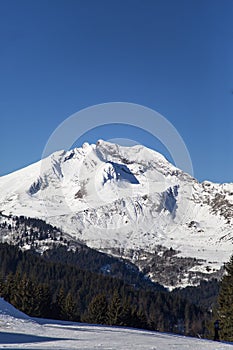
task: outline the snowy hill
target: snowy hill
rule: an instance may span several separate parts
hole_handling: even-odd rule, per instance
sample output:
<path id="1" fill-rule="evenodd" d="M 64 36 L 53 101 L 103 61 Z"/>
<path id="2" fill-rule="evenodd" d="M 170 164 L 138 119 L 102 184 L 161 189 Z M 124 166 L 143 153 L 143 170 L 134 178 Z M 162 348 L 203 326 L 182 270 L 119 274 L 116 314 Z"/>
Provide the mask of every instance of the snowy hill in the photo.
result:
<path id="1" fill-rule="evenodd" d="M 83 349 L 87 349 L 92 350 L 96 349 L 107 350 L 128 350 L 132 349 L 139 350 L 166 350 L 171 348 L 177 350 L 187 349 L 192 350 L 223 350 L 232 348 L 232 344 L 217 343 L 212 341 L 191 338 L 175 335 L 164 334 L 156 332 L 125 328 L 101 326 L 59 321 L 36 319 L 31 319 L 14 308 L 11 305 L 0 298 L 0 349 Z"/>
<path id="2" fill-rule="evenodd" d="M 19 319 L 29 320 L 30 319 L 29 316 L 28 316 L 22 312 L 18 310 L 10 304 L 7 302 L 2 298 L 0 298 L 0 317 L 2 321 L 5 318 L 3 317 L 7 318 L 11 317 Z"/>
<path id="3" fill-rule="evenodd" d="M 0 210 L 5 214 L 22 215 L 44 219 L 49 223 L 58 227 L 76 239 L 84 242 L 91 247 L 120 256 L 128 257 L 141 268 L 145 268 L 167 255 L 169 259 L 184 262 L 191 258 L 185 271 L 176 271 L 176 280 L 173 285 L 184 285 L 196 283 L 199 275 L 205 273 L 202 278 L 214 273 L 228 260 L 232 252 L 233 202 L 233 184 L 216 184 L 209 182 L 200 183 L 168 162 L 161 154 L 141 146 L 123 147 L 100 140 L 96 145 L 88 145 L 68 151 L 58 151 L 49 157 L 16 172 L 0 178 Z M 153 270 L 150 267 L 147 271 L 152 278 L 157 279 Z M 171 254 L 166 253 L 169 249 Z"/>

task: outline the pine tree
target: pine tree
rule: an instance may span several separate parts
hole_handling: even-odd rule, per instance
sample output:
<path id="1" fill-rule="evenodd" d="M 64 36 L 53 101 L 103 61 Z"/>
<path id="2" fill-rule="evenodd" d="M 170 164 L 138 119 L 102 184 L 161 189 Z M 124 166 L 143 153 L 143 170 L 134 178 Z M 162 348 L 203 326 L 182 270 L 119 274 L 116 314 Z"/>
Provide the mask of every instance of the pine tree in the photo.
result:
<path id="1" fill-rule="evenodd" d="M 64 300 L 64 309 L 63 311 L 65 315 L 65 319 L 70 321 L 74 321 L 77 320 L 78 315 L 77 314 L 77 305 L 71 293 L 69 292 Z"/>
<path id="2" fill-rule="evenodd" d="M 6 298 L 7 301 L 12 302 L 12 300 L 14 296 L 17 286 L 15 276 L 11 272 L 7 277 L 4 290 L 4 293 L 3 297 Z"/>
<path id="3" fill-rule="evenodd" d="M 58 294 L 56 298 L 56 308 L 55 317 L 59 319 L 63 319 L 63 321 L 66 317 L 66 313 L 64 309 L 65 309 L 65 294 L 64 289 L 62 286 L 59 290 Z"/>
<path id="4" fill-rule="evenodd" d="M 223 276 L 221 283 L 219 295 L 218 299 L 219 309 L 218 309 L 220 324 L 221 331 L 220 332 L 221 339 L 228 341 L 233 341 L 233 255 L 229 262 L 225 265 L 226 275 Z"/>
<path id="5" fill-rule="evenodd" d="M 132 309 L 128 302 L 124 300 L 122 308 L 120 321 L 119 325 L 122 326 L 128 326 L 132 327 Z"/>
<path id="6" fill-rule="evenodd" d="M 185 315 L 184 313 L 185 319 L 185 323 L 184 327 L 185 329 L 185 333 L 186 335 L 190 335 L 190 329 L 191 319 L 191 315 L 190 304 L 187 303 L 185 307 Z"/>
<path id="7" fill-rule="evenodd" d="M 38 284 L 40 285 L 35 286 L 34 297 L 35 303 L 33 312 L 33 316 L 36 317 L 48 317 L 50 316 L 51 308 L 51 302 L 52 298 L 51 293 L 48 286 L 46 285 Z"/>
<path id="8" fill-rule="evenodd" d="M 106 324 L 107 322 L 107 309 L 108 305 L 107 303 L 106 296 L 102 294 L 99 294 L 93 298 L 88 307 L 86 318 L 85 317 L 86 322 L 100 324 Z"/>
<path id="9" fill-rule="evenodd" d="M 0 273 L 0 297 L 4 297 L 5 291 L 5 283 L 3 275 Z"/>
<path id="10" fill-rule="evenodd" d="M 137 327 L 140 328 L 147 329 L 149 328 L 149 324 L 146 316 L 143 310 L 139 310 L 137 313 L 137 320 L 138 322 Z"/>
<path id="11" fill-rule="evenodd" d="M 18 308 L 22 311 L 31 316 L 33 316 L 34 307 L 36 303 L 34 298 L 35 286 L 32 281 L 27 278 L 25 274 L 16 286 L 18 287 L 14 288 L 15 292 L 13 296 L 11 301 L 14 306 Z"/>
<path id="12" fill-rule="evenodd" d="M 121 300 L 117 291 L 114 291 L 114 293 L 110 302 L 108 306 L 107 316 L 108 324 L 113 325 L 120 325 L 122 320 L 122 305 Z"/>

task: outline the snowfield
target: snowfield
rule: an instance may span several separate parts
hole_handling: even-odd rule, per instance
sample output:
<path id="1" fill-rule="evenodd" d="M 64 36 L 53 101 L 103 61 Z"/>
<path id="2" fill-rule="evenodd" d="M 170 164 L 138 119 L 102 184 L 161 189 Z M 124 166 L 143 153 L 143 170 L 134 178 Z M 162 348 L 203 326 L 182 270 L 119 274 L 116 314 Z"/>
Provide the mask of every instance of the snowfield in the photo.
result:
<path id="1" fill-rule="evenodd" d="M 216 350 L 233 349 L 232 344 L 222 343 L 199 339 L 148 331 L 116 327 L 110 327 L 59 321 L 36 319 L 32 319 L 17 310 L 7 302 L 0 298 L 0 349 L 58 349 L 56 350 L 69 349 L 96 350 L 96 349 L 107 350 L 169 350 L 173 349 L 178 350 Z"/>

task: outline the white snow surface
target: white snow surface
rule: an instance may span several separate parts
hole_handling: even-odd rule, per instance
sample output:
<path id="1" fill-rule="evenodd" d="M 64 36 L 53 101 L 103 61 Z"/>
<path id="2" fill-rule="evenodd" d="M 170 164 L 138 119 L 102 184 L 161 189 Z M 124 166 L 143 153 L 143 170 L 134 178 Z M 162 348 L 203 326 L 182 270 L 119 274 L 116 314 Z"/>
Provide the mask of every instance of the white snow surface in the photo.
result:
<path id="1" fill-rule="evenodd" d="M 99 140 L 96 145 L 89 145 L 85 143 L 82 147 L 67 151 L 58 151 L 47 158 L 20 170 L 0 178 L 0 209 L 3 213 L 41 218 L 54 225 L 90 246 L 99 250 L 104 249 L 119 248 L 123 250 L 140 250 L 153 252 L 156 245 L 160 245 L 180 251 L 181 256 L 198 258 L 204 260 L 202 264 L 194 268 L 204 272 L 212 272 L 218 270 L 229 258 L 232 253 L 233 229 L 233 184 L 215 184 L 208 181 L 200 183 L 194 178 L 173 166 L 159 153 L 142 146 L 124 147 Z M 181 285 L 187 283 L 181 280 Z"/>
<path id="2" fill-rule="evenodd" d="M 216 342 L 194 338 L 136 329 L 83 324 L 70 322 L 39 319 L 31 319 L 18 311 L 9 304 L 0 298 L 0 349 L 58 349 L 56 350 L 71 349 L 94 350 L 98 349 L 105 350 L 168 350 L 172 349 L 177 350 L 219 350 L 232 349 L 232 344 L 228 343 Z"/>

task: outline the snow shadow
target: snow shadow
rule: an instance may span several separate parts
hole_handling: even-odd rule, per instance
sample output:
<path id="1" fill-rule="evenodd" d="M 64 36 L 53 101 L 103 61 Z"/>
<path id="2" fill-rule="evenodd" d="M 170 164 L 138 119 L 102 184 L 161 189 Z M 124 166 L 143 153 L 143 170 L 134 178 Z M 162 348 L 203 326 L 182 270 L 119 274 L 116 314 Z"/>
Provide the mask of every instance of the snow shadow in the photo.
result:
<path id="1" fill-rule="evenodd" d="M 20 333 L 0 332 L 0 344 L 15 344 L 41 342 L 55 341 L 62 340 L 67 340 L 67 338 L 56 338 L 40 336 L 25 334 Z"/>
<path id="2" fill-rule="evenodd" d="M 116 173 L 117 180 L 125 181 L 130 183 L 133 184 L 139 184 L 139 182 L 137 178 L 135 176 L 126 165 L 122 164 L 120 164 L 113 162 L 109 162 L 113 167 Z"/>

